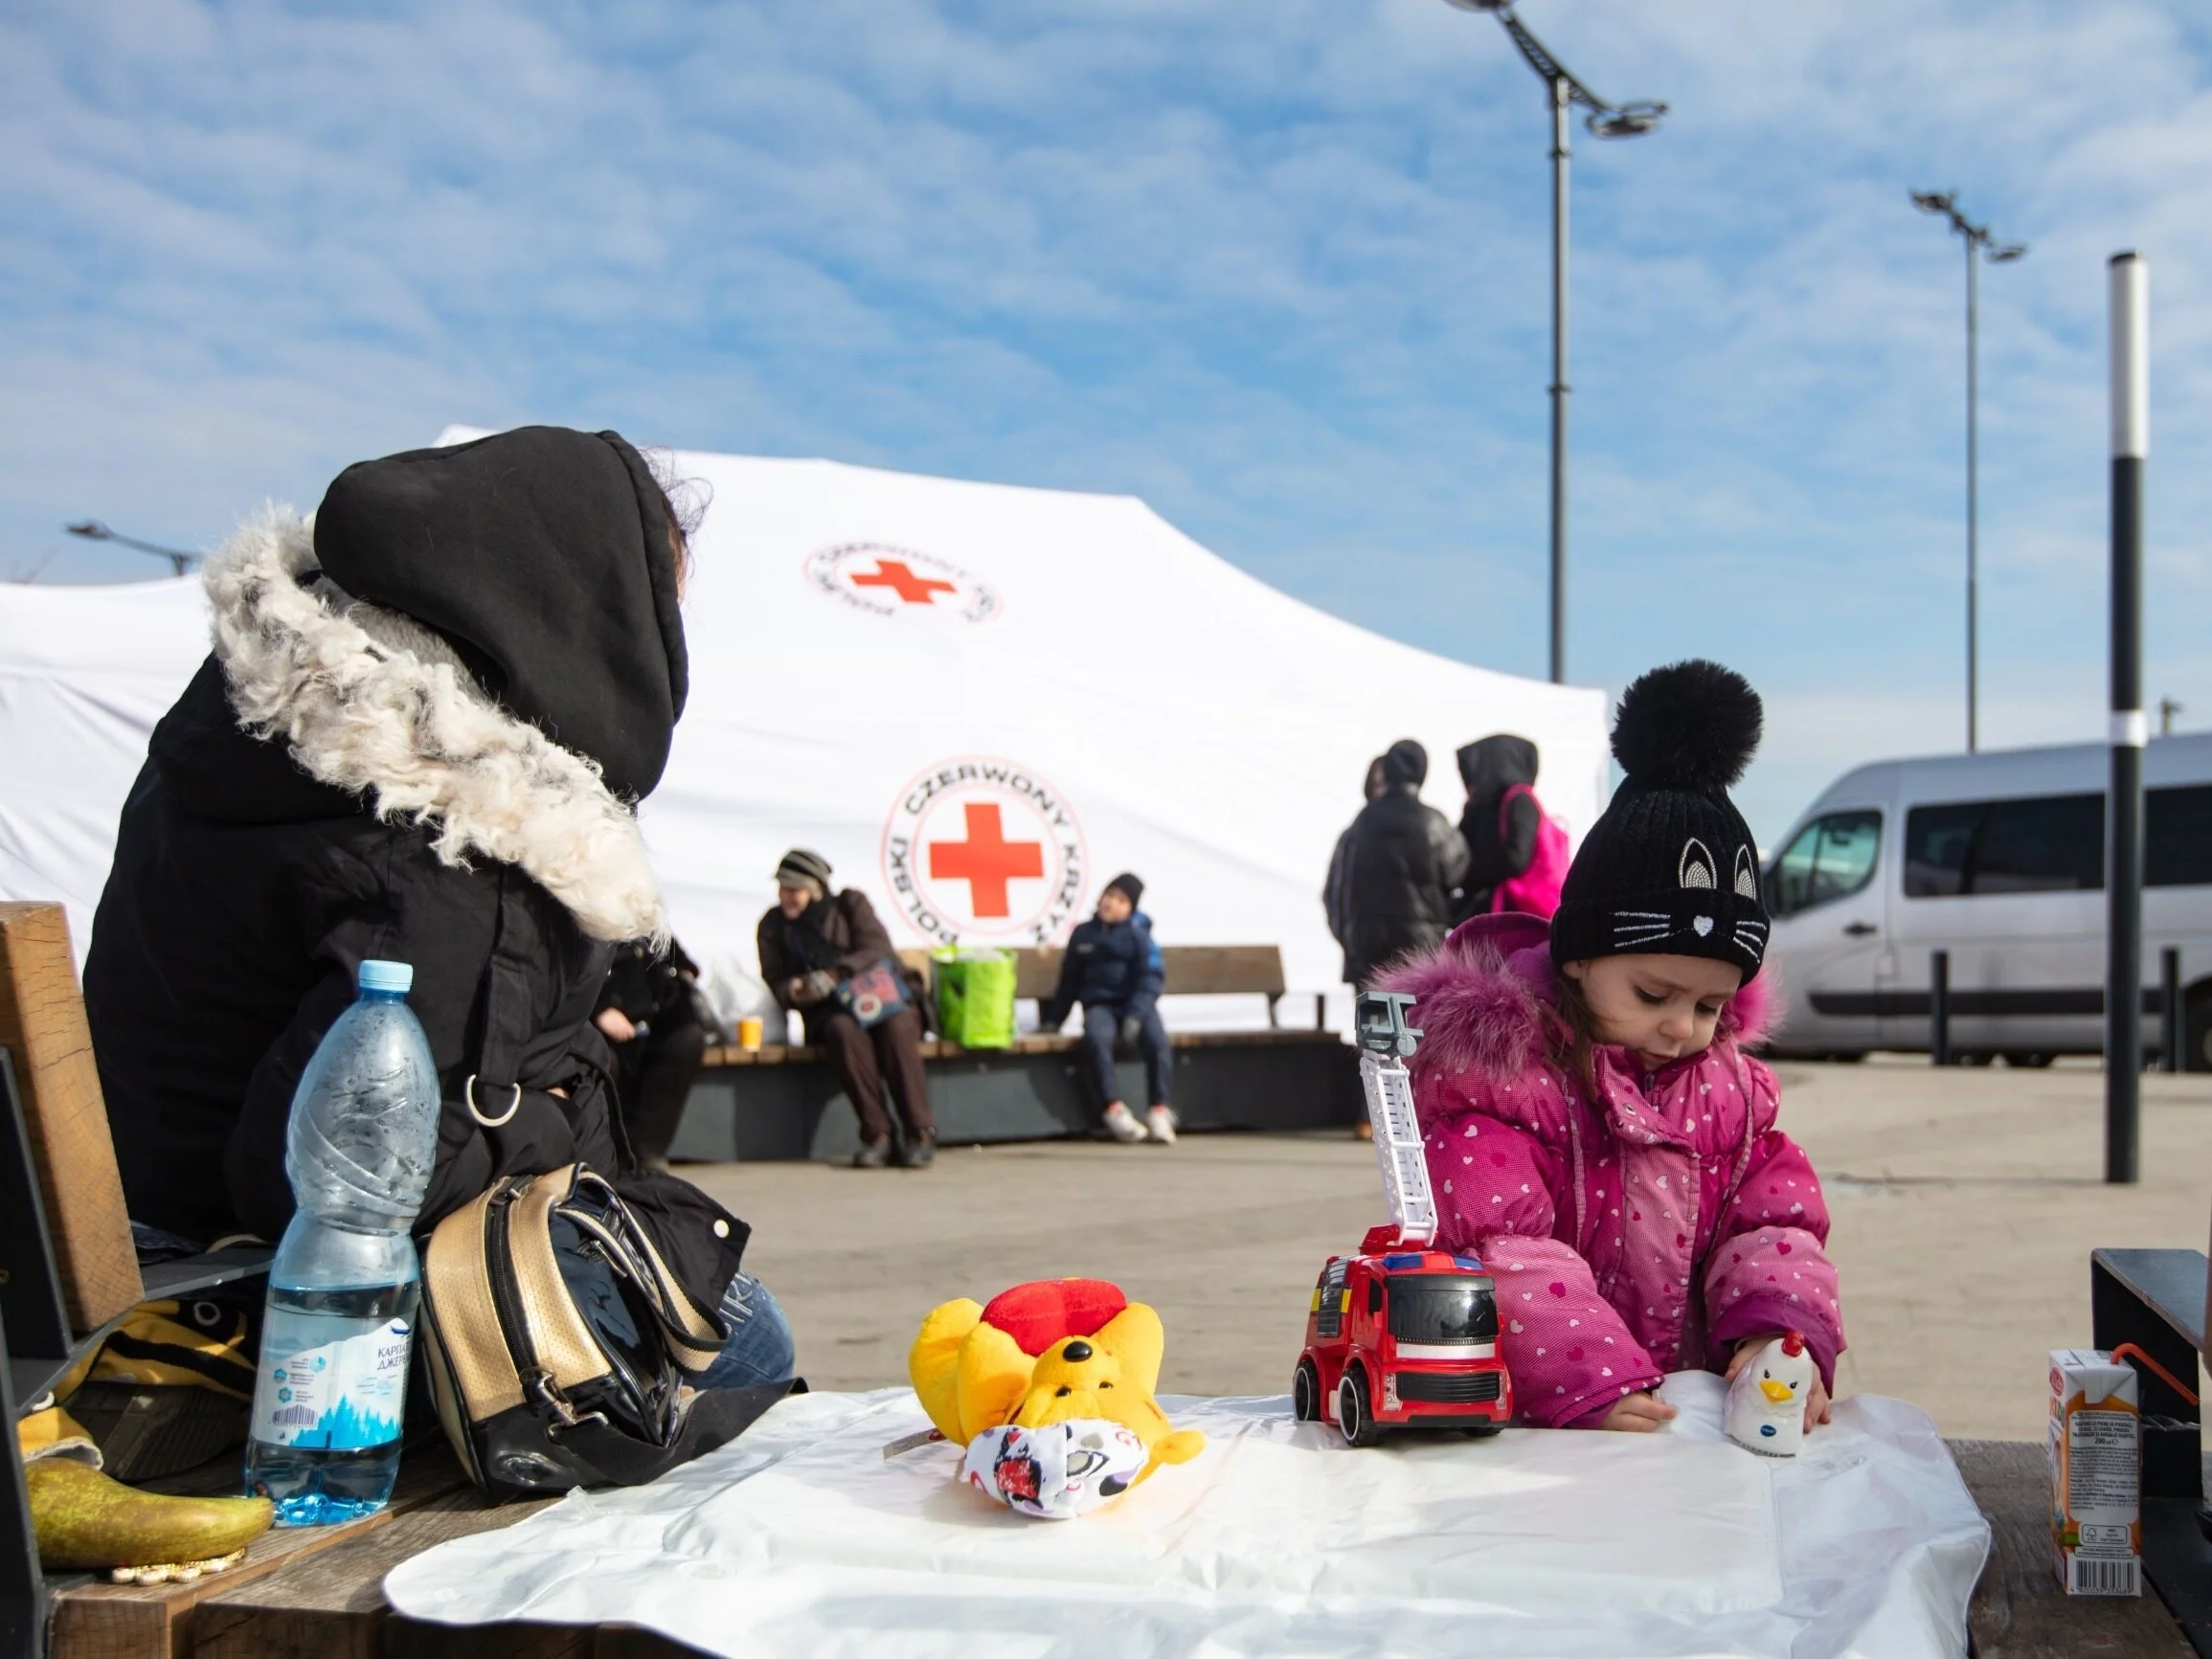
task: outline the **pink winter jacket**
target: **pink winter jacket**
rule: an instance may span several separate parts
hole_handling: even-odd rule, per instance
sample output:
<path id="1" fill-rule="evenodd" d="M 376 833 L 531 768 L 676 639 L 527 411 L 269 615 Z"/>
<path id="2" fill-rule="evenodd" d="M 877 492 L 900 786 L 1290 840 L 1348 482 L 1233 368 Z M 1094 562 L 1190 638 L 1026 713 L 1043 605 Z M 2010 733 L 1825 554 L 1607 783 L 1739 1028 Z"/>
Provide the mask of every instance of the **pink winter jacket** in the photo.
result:
<path id="1" fill-rule="evenodd" d="M 1669 1369 L 1723 1369 L 1741 1336 L 1794 1329 L 1804 1334 L 1829 1388 L 1843 1342 L 1836 1271 L 1822 1251 L 1829 1222 L 1815 1174 L 1804 1153 L 1774 1127 L 1779 1095 L 1771 1070 L 1737 1048 L 1763 1029 L 1764 985 L 1755 979 L 1728 1003 L 1711 1047 L 1651 1073 L 1622 1048 L 1595 1050 L 1599 1107 L 1552 1055 L 1547 1011 L 1555 997 L 1546 924 L 1523 915 L 1479 916 L 1387 976 L 1386 988 L 1414 995 L 1421 1045 L 1410 1063 L 1445 1247 L 1478 1253 L 1498 1282 L 1501 1346 L 1524 1420 L 1544 1426 L 1597 1426 L 1619 1397 L 1656 1385 Z"/>

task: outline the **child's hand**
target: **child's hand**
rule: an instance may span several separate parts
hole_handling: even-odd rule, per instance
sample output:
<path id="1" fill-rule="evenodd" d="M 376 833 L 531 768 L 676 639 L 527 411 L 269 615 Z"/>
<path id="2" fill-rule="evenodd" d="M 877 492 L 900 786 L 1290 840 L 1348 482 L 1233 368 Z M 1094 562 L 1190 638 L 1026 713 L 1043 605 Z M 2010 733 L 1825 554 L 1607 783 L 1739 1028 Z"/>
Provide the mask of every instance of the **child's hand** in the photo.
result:
<path id="1" fill-rule="evenodd" d="M 1678 1414 L 1676 1407 L 1660 1401 L 1652 1392 L 1644 1391 L 1624 1396 L 1612 1409 L 1599 1425 L 1600 1429 L 1620 1432 L 1650 1433 L 1664 1425 Z"/>
<path id="2" fill-rule="evenodd" d="M 1817 1424 L 1826 1424 L 1832 1421 L 1831 1401 L 1816 1368 L 1804 1413 L 1804 1430 L 1809 1434 Z M 1784 1333 L 1776 1332 L 1743 1338 L 1737 1343 L 1724 1379 L 1732 1382 L 1750 1356 L 1783 1336 Z"/>

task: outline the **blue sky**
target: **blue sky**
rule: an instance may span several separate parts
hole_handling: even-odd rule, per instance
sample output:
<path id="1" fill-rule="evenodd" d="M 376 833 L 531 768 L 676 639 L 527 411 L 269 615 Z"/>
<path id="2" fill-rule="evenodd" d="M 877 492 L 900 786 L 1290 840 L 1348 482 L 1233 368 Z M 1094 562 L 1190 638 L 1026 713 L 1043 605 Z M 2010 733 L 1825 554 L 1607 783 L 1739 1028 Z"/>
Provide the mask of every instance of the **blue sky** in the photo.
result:
<path id="1" fill-rule="evenodd" d="M 424 442 L 446 422 L 568 421 L 701 449 L 814 456 L 996 481 L 1134 493 L 1264 580 L 1385 633 L 1490 667 L 1543 673 L 1548 202 L 1542 91 L 1493 22 L 1429 0 L 798 1 L 750 6 L 441 3 L 301 7 L 76 0 L 11 7 L 0 23 L 1 576 L 113 581 L 155 569 L 56 532 L 88 513 L 147 538 L 207 545 L 267 495 L 308 504 L 347 460 Z M 1770 742 L 1741 798 L 1771 838 L 1832 774 L 1862 757 L 1956 748 L 1961 733 L 1963 287 L 1958 244 L 1906 193 L 1943 186 L 2033 253 L 1983 280 L 1984 736 L 1992 745 L 2093 737 L 2104 726 L 2105 259 L 2131 245 L 2153 262 L 2150 696 L 2180 699 L 2183 729 L 2212 724 L 2212 12 L 2179 0 L 1975 4 L 1952 0 L 1525 0 L 1523 17 L 1600 93 L 1670 101 L 1663 131 L 1628 146 L 1577 138 L 1572 677 L 1616 689 L 1651 662 L 1700 652 L 1738 664 L 1769 696 Z"/>

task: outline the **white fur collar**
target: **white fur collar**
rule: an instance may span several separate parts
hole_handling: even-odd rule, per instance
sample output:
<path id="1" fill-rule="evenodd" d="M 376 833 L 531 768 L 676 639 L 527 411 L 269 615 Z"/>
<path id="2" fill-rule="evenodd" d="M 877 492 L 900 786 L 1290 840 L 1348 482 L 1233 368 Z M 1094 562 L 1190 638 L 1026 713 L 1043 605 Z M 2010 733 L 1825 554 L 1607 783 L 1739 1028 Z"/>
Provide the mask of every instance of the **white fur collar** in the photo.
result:
<path id="1" fill-rule="evenodd" d="M 241 726 L 262 737 L 282 737 L 298 763 L 316 779 L 350 792 L 369 792 L 378 818 L 436 824 L 438 858 L 459 867 L 474 853 L 519 866 L 560 901 L 591 936 L 607 941 L 667 937 L 666 914 L 635 817 L 603 784 L 597 764 L 554 743 L 484 696 L 441 638 L 408 617 L 303 586 L 299 577 L 315 566 L 310 527 L 295 511 L 271 505 L 205 563 L 204 581 L 214 610 L 214 646 Z"/>

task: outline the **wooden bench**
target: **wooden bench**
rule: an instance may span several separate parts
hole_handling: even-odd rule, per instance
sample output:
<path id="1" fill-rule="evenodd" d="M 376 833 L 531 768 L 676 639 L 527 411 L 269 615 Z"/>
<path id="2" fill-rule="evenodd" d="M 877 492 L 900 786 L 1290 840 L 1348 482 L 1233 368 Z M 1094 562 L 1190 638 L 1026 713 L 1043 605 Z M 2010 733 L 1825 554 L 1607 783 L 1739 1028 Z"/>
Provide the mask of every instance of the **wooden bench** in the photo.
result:
<path id="1" fill-rule="evenodd" d="M 226 1250 L 142 1268 L 138 1266 L 62 909 L 56 904 L 0 903 L 0 1417 L 11 1435 L 17 1416 L 42 1401 L 61 1377 L 142 1300 L 165 1298 L 265 1272 L 270 1252 L 262 1246 Z M 36 1652 L 52 1608 L 51 1587 L 36 1563 L 21 1465 L 10 1454 L 0 1480 L 0 1653 Z"/>
<path id="2" fill-rule="evenodd" d="M 1324 998 L 1317 995 L 1313 1027 L 1283 1027 L 1277 1019 L 1286 982 L 1277 946 L 1162 946 L 1165 996 L 1243 995 L 1266 998 L 1270 1024 L 1263 1029 L 1171 1032 L 1174 1105 L 1185 1129 L 1282 1130 L 1350 1126 L 1362 1117 L 1355 1051 L 1323 1026 Z M 838 1159 L 858 1148 L 857 1118 L 818 1048 L 772 1042 L 754 1051 L 732 1045 L 710 1049 L 671 1152 L 677 1158 L 711 1160 Z M 1076 1076 L 1077 1036 L 1047 1033 L 1020 1036 L 1008 1049 L 968 1049 L 935 1038 L 921 1044 L 940 1142 L 971 1144 L 1090 1133 L 1095 1129 L 1096 1105 L 1085 1099 Z M 1054 947 L 1017 951 L 1016 1000 L 1043 1000 L 1056 990 L 1064 952 Z M 903 950 L 901 962 L 927 978 L 932 961 L 924 950 Z M 1123 1057 L 1122 1087 L 1133 1096 L 1142 1089 L 1140 1068 Z"/>

